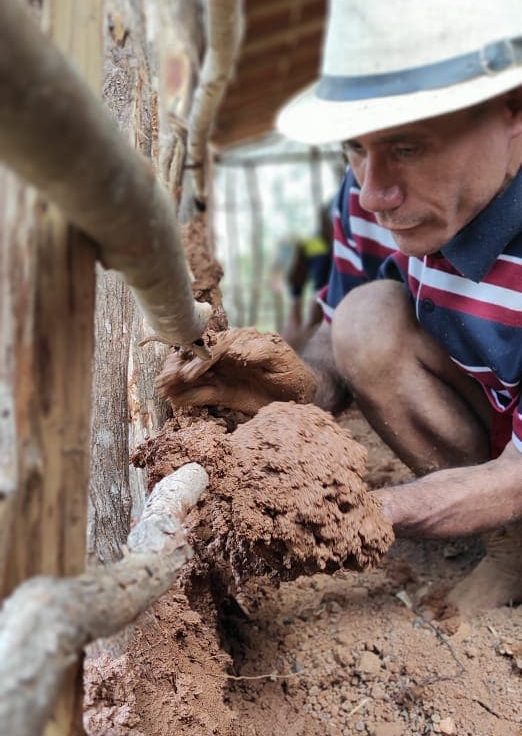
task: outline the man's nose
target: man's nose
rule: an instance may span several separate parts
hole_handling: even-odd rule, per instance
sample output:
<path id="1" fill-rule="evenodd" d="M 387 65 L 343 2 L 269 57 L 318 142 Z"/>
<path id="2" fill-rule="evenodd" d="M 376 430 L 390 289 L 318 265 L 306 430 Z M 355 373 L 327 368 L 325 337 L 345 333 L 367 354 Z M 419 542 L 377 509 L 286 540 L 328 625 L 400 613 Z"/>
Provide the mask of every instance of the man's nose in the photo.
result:
<path id="1" fill-rule="evenodd" d="M 401 206 L 404 200 L 403 190 L 386 167 L 372 161 L 368 158 L 364 166 L 363 176 L 360 179 L 361 192 L 359 198 L 360 205 L 366 210 L 374 213 L 383 212 L 394 210 Z"/>

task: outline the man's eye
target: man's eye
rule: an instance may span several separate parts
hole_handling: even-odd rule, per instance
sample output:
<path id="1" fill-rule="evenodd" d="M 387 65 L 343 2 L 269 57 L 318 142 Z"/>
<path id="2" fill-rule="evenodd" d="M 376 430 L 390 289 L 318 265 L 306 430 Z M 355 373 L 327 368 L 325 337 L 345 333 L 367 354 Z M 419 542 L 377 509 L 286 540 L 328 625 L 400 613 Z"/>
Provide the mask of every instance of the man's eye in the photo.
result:
<path id="1" fill-rule="evenodd" d="M 364 153 L 364 149 L 360 144 L 354 143 L 344 144 L 343 148 L 345 155 L 360 155 Z"/>
<path id="2" fill-rule="evenodd" d="M 419 148 L 416 146 L 400 146 L 395 149 L 395 153 L 397 157 L 402 158 L 411 158 L 415 156 L 419 152 Z"/>

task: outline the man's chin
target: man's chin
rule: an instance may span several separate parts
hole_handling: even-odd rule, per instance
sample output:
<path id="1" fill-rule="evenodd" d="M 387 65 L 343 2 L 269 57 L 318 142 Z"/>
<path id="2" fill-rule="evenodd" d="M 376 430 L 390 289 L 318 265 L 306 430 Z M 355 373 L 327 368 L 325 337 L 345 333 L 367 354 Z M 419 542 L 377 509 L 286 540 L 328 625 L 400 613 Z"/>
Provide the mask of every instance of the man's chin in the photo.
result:
<path id="1" fill-rule="evenodd" d="M 391 234 L 399 250 L 406 255 L 420 258 L 437 252 L 446 242 L 439 237 L 427 236 L 423 229 L 422 225 L 405 230 L 397 231 L 391 231 Z"/>

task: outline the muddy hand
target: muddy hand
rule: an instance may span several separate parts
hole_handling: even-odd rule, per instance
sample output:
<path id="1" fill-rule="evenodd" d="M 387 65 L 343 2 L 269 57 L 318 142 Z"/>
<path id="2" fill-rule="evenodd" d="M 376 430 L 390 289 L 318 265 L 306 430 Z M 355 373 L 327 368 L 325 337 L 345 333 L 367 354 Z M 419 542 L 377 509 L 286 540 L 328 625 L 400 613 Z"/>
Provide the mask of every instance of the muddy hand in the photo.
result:
<path id="1" fill-rule="evenodd" d="M 273 401 L 292 400 L 301 403 L 312 402 L 316 384 L 313 373 L 279 335 L 269 333 L 263 334 L 252 328 L 235 328 L 215 335 L 215 342 L 212 346 L 212 356 L 210 360 L 197 356 L 189 358 L 178 351 L 170 354 L 157 382 L 161 395 L 170 400 L 174 406 L 221 406 L 253 415 L 263 406 Z"/>

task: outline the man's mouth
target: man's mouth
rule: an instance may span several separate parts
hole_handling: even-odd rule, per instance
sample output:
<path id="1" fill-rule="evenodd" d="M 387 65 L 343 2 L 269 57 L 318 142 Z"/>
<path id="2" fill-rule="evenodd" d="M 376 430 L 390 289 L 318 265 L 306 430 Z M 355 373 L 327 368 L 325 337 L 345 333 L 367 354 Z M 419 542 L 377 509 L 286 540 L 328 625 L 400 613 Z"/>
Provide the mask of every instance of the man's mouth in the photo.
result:
<path id="1" fill-rule="evenodd" d="M 400 225 L 380 223 L 384 227 L 394 233 L 401 233 L 405 232 L 410 231 L 417 228 L 422 223 L 418 223 L 406 225 Z"/>

